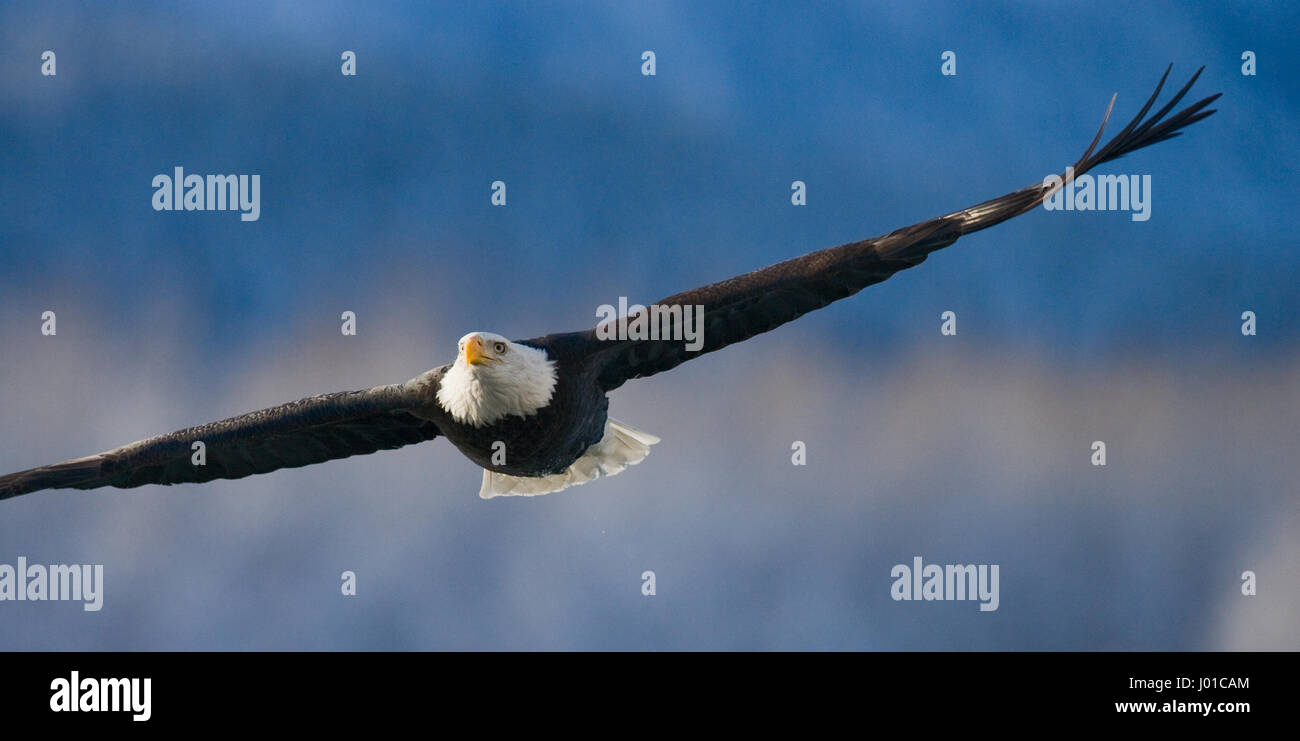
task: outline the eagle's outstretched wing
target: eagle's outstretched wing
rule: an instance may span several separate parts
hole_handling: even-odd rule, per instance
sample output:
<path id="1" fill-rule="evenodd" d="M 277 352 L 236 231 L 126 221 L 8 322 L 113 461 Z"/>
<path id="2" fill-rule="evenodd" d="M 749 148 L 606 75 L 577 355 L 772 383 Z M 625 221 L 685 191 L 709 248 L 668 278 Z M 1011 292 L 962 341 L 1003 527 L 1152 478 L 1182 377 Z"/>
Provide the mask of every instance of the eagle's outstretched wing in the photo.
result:
<path id="1" fill-rule="evenodd" d="M 598 339 L 595 329 L 522 341 L 570 355 L 580 355 L 600 364 L 600 384 L 609 391 L 629 380 L 665 371 L 697 355 L 716 350 L 765 332 L 923 262 L 930 253 L 950 245 L 960 237 L 1033 210 L 1055 191 L 1040 181 L 1013 193 L 871 239 L 820 250 L 743 275 L 665 298 L 657 306 L 703 306 L 703 344 L 692 352 L 681 339 L 622 340 Z M 1206 109 L 1220 94 L 1208 97 L 1165 119 L 1200 75 L 1200 69 L 1175 96 L 1150 118 L 1145 118 L 1169 75 L 1168 68 L 1154 93 L 1130 123 L 1108 143 L 1094 153 L 1116 99 L 1112 98 L 1099 132 L 1072 170 L 1077 177 L 1095 166 L 1181 134 L 1179 130 L 1216 112 Z"/>
<path id="2" fill-rule="evenodd" d="M 43 489 L 66 488 L 87 489 L 108 486 L 127 488 L 148 484 L 174 484 L 236 478 L 395 448 L 435 438 L 440 432 L 434 423 L 410 413 L 427 402 L 428 378 L 422 383 L 393 384 L 365 390 L 321 395 L 137 442 L 106 452 L 0 477 L 0 500 Z M 195 442 L 203 443 L 204 465 L 195 465 Z"/>

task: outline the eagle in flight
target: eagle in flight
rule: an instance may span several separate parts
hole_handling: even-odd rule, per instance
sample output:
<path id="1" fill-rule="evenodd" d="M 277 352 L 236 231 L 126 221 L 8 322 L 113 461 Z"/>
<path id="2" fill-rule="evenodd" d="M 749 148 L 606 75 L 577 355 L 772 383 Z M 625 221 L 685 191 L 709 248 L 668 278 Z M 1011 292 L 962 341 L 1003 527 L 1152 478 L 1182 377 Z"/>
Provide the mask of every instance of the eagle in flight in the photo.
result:
<path id="1" fill-rule="evenodd" d="M 237 478 L 385 450 L 444 437 L 483 470 L 480 497 L 545 494 L 614 474 L 642 461 L 659 439 L 608 417 L 608 393 L 630 380 L 666 371 L 687 360 L 768 331 L 923 262 L 927 256 L 962 237 L 1033 210 L 1065 184 L 1102 163 L 1181 134 L 1180 130 L 1216 112 L 1206 107 L 1220 96 L 1212 95 L 1166 118 L 1199 77 L 1201 69 L 1159 111 L 1147 117 L 1170 73 L 1168 68 L 1150 98 L 1130 123 L 1103 147 L 1096 149 L 1116 100 L 1114 95 L 1092 144 L 1064 178 L 1051 178 L 1006 195 L 878 237 L 821 250 L 663 299 L 656 307 L 702 307 L 702 344 L 683 341 L 681 333 L 609 332 L 610 326 L 514 341 L 490 332 L 472 332 L 459 340 L 456 360 L 399 384 L 321 395 L 125 445 L 113 450 L 0 477 L 0 500 L 44 489 L 165 485 Z M 200 466 L 191 455 L 201 441 L 206 455 Z"/>

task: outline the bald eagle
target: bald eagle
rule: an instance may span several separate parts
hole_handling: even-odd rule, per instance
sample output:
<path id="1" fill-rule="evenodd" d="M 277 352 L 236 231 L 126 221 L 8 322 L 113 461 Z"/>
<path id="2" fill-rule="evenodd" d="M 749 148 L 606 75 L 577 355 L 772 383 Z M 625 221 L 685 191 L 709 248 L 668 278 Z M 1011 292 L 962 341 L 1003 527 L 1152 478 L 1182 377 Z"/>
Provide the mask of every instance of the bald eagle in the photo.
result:
<path id="1" fill-rule="evenodd" d="M 914 266 L 961 237 L 1031 211 L 1068 182 L 1098 165 L 1180 134 L 1180 130 L 1216 112 L 1206 107 L 1220 96 L 1212 95 L 1166 118 L 1200 75 L 1200 70 L 1154 115 L 1146 117 L 1170 74 L 1168 68 L 1150 98 L 1128 125 L 1095 153 L 1115 101 L 1114 95 L 1092 144 L 1064 177 L 1052 177 L 1009 194 L 874 238 L 820 250 L 736 277 L 664 298 L 656 307 L 702 308 L 702 344 L 684 340 L 681 317 L 690 311 L 665 312 L 672 320 L 662 333 L 626 332 L 641 316 L 621 316 L 613 333 L 608 326 L 514 341 L 490 332 L 472 332 L 459 339 L 456 360 L 401 383 L 357 391 L 321 395 L 129 444 L 113 450 L 0 477 L 0 499 L 55 488 L 135 487 L 231 479 L 393 449 L 443 436 L 483 470 L 480 497 L 545 494 L 614 474 L 642 461 L 660 439 L 608 417 L 608 394 L 628 381 L 666 371 L 687 360 L 768 331 Z M 200 442 L 205 453 L 201 466 L 192 455 Z"/>

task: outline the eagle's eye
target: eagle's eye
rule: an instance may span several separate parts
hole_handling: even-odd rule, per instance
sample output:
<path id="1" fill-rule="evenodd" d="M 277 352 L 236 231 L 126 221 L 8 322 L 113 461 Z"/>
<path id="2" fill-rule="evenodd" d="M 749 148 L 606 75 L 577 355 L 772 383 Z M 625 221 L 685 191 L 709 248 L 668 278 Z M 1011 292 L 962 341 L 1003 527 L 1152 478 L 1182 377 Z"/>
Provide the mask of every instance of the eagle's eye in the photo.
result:
<path id="1" fill-rule="evenodd" d="M 503 354 L 506 352 L 507 348 L 506 344 L 501 342 L 496 342 L 494 345 L 494 349 L 497 354 Z"/>

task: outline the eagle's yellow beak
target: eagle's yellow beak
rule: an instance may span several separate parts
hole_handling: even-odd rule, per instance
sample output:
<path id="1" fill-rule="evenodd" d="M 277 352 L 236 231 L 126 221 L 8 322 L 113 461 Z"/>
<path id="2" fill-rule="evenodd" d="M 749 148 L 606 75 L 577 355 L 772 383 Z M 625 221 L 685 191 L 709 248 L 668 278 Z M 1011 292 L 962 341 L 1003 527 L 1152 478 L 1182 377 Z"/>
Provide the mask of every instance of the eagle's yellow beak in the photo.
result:
<path id="1" fill-rule="evenodd" d="M 474 365 L 478 365 L 487 363 L 496 360 L 485 353 L 482 339 L 478 337 L 472 337 L 465 342 L 464 357 L 467 364 Z"/>

